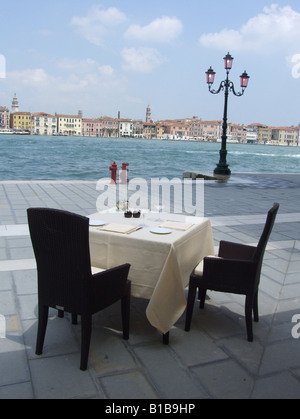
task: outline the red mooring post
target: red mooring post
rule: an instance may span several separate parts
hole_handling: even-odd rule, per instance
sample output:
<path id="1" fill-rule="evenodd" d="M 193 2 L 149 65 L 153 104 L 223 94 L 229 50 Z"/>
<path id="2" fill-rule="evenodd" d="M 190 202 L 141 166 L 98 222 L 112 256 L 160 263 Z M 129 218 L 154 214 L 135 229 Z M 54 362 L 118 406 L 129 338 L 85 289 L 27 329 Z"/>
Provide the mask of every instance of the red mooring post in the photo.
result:
<path id="1" fill-rule="evenodd" d="M 110 166 L 109 170 L 111 171 L 111 184 L 116 184 L 117 182 L 117 164 L 115 162 Z"/>
<path id="2" fill-rule="evenodd" d="M 127 163 L 123 163 L 122 166 L 122 171 L 120 173 L 120 178 L 121 184 L 127 184 L 129 182 L 128 177 L 128 171 L 127 167 L 130 165 Z"/>

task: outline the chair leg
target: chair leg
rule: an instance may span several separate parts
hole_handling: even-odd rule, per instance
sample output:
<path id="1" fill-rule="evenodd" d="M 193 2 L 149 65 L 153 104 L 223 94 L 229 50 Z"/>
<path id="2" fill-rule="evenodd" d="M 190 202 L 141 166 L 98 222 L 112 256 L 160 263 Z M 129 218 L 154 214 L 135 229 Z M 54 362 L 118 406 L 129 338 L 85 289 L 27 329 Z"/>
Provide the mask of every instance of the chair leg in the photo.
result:
<path id="1" fill-rule="evenodd" d="M 259 318 L 258 301 L 258 292 L 257 292 L 254 297 L 253 309 L 254 315 L 254 320 L 255 322 L 259 322 Z"/>
<path id="2" fill-rule="evenodd" d="M 194 284 L 192 280 L 190 280 L 189 288 L 187 305 L 186 314 L 185 331 L 190 331 L 191 324 L 194 306 L 196 295 L 197 287 L 195 283 Z"/>
<path id="3" fill-rule="evenodd" d="M 64 311 L 62 310 L 58 310 L 58 317 L 60 318 L 64 318 Z"/>
<path id="4" fill-rule="evenodd" d="M 199 291 L 200 307 L 200 309 L 204 309 L 206 298 L 207 290 L 205 289 L 201 289 L 200 287 Z"/>
<path id="5" fill-rule="evenodd" d="M 163 334 L 163 344 L 165 345 L 169 345 L 170 332 L 165 333 L 167 334 Z"/>
<path id="6" fill-rule="evenodd" d="M 249 342 L 253 342 L 253 326 L 252 321 L 253 301 L 253 297 L 251 296 L 246 296 L 245 311 L 246 320 L 246 324 L 248 340 Z"/>
<path id="7" fill-rule="evenodd" d="M 77 325 L 78 323 L 78 318 L 77 314 L 72 314 L 72 325 Z"/>
<path id="8" fill-rule="evenodd" d="M 86 371 L 88 363 L 88 359 L 90 346 L 92 327 L 92 315 L 82 315 L 81 317 L 81 321 L 82 325 L 81 326 L 82 330 L 81 343 L 81 361 L 80 368 L 82 371 Z"/>
<path id="9" fill-rule="evenodd" d="M 48 320 L 49 311 L 49 307 L 45 306 L 39 306 L 39 311 L 38 330 L 37 334 L 36 351 L 36 355 L 41 355 L 43 351 L 44 342 L 46 331 Z"/>
<path id="10" fill-rule="evenodd" d="M 123 337 L 124 341 L 129 339 L 130 325 L 130 309 L 131 289 L 131 283 L 128 281 L 126 285 L 126 291 L 124 296 L 121 300 L 122 323 L 123 331 Z"/>

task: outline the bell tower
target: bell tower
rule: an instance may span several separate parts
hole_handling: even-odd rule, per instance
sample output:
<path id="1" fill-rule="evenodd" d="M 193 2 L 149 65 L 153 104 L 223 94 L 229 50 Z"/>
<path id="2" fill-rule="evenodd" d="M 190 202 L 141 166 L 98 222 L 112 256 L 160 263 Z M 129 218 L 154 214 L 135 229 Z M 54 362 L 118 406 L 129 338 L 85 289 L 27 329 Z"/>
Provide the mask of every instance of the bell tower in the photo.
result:
<path id="1" fill-rule="evenodd" d="M 149 123 L 151 122 L 151 108 L 149 104 L 146 111 L 146 122 Z"/>
<path id="2" fill-rule="evenodd" d="M 16 94 L 15 94 L 13 99 L 12 102 L 12 113 L 20 111 L 19 110 L 19 104 Z"/>

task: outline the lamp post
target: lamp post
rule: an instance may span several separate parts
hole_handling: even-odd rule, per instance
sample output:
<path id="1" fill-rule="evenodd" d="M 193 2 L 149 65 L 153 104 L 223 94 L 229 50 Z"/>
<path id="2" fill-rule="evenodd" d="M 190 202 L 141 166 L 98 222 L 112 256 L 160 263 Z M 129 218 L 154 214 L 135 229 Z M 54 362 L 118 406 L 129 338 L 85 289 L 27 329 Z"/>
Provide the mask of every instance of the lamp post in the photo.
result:
<path id="1" fill-rule="evenodd" d="M 227 151 L 226 147 L 227 143 L 227 131 L 228 123 L 227 125 L 228 102 L 229 93 L 232 92 L 236 96 L 243 96 L 244 92 L 247 87 L 249 79 L 250 78 L 246 72 L 246 70 L 240 77 L 242 92 L 235 92 L 234 84 L 229 79 L 229 73 L 232 68 L 234 58 L 228 53 L 224 58 L 225 69 L 227 73 L 226 80 L 222 81 L 218 90 L 212 89 L 216 73 L 214 71 L 211 66 L 206 73 L 207 83 L 209 87 L 209 91 L 213 94 L 218 94 L 222 91 L 225 91 L 225 100 L 223 122 L 222 143 L 222 147 L 220 151 L 220 160 L 214 172 L 215 175 L 230 176 L 231 172 L 227 163 Z"/>

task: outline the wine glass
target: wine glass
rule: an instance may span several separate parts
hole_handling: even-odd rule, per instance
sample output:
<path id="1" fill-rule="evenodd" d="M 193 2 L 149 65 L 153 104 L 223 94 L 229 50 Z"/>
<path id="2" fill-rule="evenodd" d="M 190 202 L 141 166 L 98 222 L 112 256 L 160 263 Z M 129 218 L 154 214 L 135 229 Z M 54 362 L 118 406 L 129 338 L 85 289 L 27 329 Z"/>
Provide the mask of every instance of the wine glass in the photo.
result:
<path id="1" fill-rule="evenodd" d="M 156 209 L 158 210 L 159 214 L 159 219 L 155 220 L 160 222 L 164 220 L 161 218 L 161 215 L 164 208 L 164 206 L 162 205 L 156 205 Z"/>
<path id="2" fill-rule="evenodd" d="M 141 227 L 145 228 L 148 227 L 145 222 L 146 213 L 145 211 L 141 211 L 141 216 L 143 221 L 144 222 L 140 224 L 140 228 Z"/>

